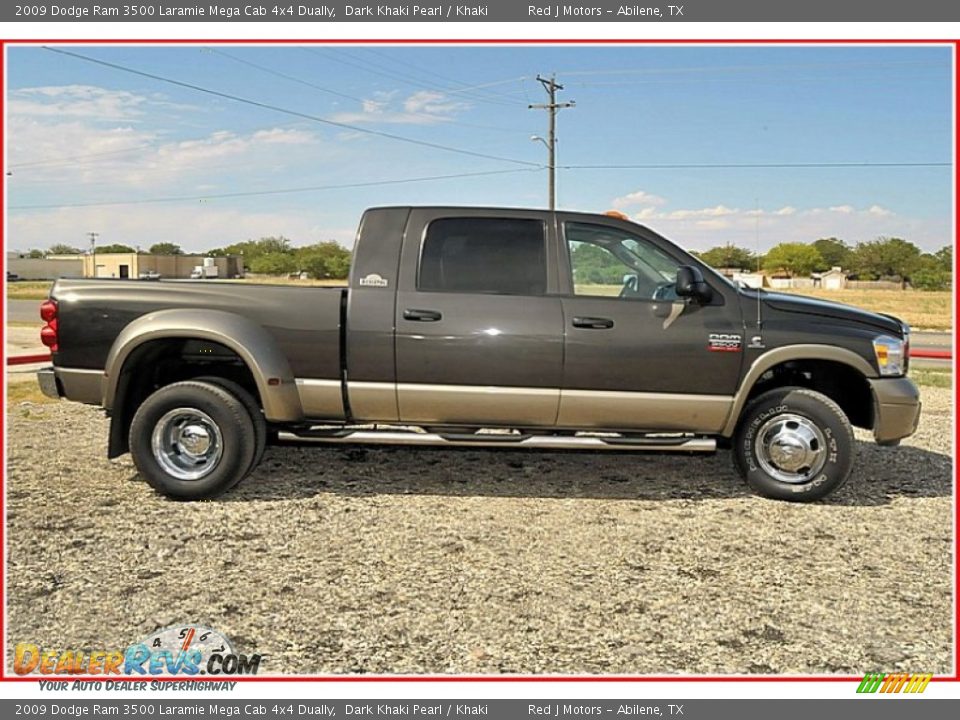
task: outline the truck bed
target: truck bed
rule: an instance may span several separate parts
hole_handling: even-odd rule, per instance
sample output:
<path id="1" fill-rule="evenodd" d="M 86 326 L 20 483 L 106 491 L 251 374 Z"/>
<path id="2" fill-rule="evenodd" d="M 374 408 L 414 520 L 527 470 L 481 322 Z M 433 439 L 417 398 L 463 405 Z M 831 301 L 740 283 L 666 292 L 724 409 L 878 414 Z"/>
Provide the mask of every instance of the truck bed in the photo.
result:
<path id="1" fill-rule="evenodd" d="M 340 376 L 340 341 L 341 305 L 347 288 L 301 287 L 256 284 L 233 281 L 149 281 L 110 279 L 61 279 L 55 283 L 50 296 L 59 302 L 60 349 L 55 355 L 55 364 L 67 367 L 102 370 L 114 340 L 129 323 L 149 313 L 171 309 L 203 309 L 236 312 L 262 326 L 278 343 L 296 377 L 334 379 Z"/>

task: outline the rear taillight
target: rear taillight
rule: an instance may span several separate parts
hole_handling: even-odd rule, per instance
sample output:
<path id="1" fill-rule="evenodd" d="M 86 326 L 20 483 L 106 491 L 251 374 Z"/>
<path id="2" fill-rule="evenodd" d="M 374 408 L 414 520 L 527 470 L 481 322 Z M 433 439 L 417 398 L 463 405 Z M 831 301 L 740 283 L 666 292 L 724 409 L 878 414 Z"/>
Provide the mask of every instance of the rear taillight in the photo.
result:
<path id="1" fill-rule="evenodd" d="M 41 342 L 53 352 L 58 352 L 58 306 L 56 301 L 51 299 L 47 299 L 40 305 L 40 316 L 47 323 L 41 330 L 40 334 Z"/>
<path id="2" fill-rule="evenodd" d="M 49 322 L 57 317 L 58 307 L 57 302 L 51 299 L 47 299 L 40 305 L 40 313 L 41 317 L 45 322 Z"/>

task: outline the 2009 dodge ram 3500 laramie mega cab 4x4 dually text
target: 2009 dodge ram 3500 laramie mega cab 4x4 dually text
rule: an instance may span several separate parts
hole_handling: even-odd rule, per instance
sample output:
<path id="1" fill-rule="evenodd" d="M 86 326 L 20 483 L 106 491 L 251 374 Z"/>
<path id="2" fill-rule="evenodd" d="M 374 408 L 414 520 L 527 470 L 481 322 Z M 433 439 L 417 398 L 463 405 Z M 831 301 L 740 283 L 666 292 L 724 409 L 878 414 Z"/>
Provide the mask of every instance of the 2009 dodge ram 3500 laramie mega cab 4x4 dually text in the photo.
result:
<path id="1" fill-rule="evenodd" d="M 625 451 L 701 452 L 729 445 L 737 467 L 751 488 L 764 496 L 800 501 L 819 499 L 844 484 L 856 457 L 851 425 L 872 429 L 878 444 L 894 444 L 915 431 L 920 409 L 917 387 L 907 378 L 909 328 L 896 318 L 806 298 L 738 287 L 652 230 L 611 215 L 529 210 L 438 207 L 392 207 L 367 210 L 358 231 L 348 288 L 302 288 L 209 281 L 58 280 L 41 308 L 43 341 L 53 350 L 53 366 L 39 371 L 40 386 L 50 395 L 103 406 L 110 418 L 109 458 L 130 451 L 141 474 L 159 492 L 178 499 L 208 498 L 233 486 L 257 466 L 267 440 L 290 436 L 324 442 Z"/>

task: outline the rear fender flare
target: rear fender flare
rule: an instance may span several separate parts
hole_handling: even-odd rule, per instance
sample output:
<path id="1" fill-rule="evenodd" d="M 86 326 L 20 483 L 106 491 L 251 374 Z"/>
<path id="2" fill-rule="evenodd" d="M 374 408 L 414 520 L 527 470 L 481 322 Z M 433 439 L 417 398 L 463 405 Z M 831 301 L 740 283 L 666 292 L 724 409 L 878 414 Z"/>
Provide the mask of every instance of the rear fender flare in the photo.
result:
<path id="1" fill-rule="evenodd" d="M 296 422 L 303 419 L 303 412 L 293 373 L 287 360 L 274 339 L 263 327 L 237 314 L 218 310 L 171 309 L 153 312 L 136 319 L 124 328 L 113 343 L 106 361 L 103 382 L 103 407 L 109 412 L 113 407 L 121 374 L 131 353 L 144 343 L 160 339 L 202 339 L 218 343 L 235 352 L 245 363 L 254 377 L 266 419 L 276 422 Z"/>

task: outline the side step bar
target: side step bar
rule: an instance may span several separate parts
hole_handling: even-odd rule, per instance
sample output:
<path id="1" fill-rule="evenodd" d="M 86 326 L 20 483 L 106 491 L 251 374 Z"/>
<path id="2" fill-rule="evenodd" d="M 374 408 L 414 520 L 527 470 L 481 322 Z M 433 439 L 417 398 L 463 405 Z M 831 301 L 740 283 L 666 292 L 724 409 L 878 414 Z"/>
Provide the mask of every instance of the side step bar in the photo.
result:
<path id="1" fill-rule="evenodd" d="M 279 433 L 279 440 L 302 441 L 335 444 L 369 444 L 452 447 L 502 447 L 545 450 L 566 449 L 664 452 L 715 452 L 717 444 L 715 438 L 697 437 L 629 437 L 605 436 L 553 436 L 547 435 L 450 433 L 446 434 L 404 431 L 338 430 L 309 430 L 293 433 L 284 431 Z"/>

